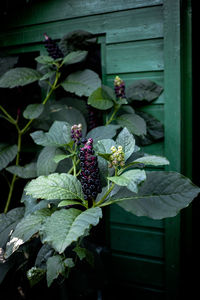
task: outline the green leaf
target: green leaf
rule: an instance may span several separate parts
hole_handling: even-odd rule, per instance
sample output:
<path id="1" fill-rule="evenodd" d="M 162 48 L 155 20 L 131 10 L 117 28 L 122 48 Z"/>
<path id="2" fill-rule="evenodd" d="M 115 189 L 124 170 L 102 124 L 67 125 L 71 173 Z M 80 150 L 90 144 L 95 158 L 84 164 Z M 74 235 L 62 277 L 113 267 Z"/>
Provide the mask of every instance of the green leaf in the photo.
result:
<path id="1" fill-rule="evenodd" d="M 111 149 L 112 146 L 116 146 L 116 144 L 114 140 L 110 139 L 102 139 L 100 140 L 96 143 L 94 148 L 98 153 L 105 154 L 112 154 Z"/>
<path id="2" fill-rule="evenodd" d="M 23 166 L 15 166 L 15 165 L 7 167 L 6 170 L 13 174 L 17 175 L 18 177 L 27 179 L 28 178 L 35 178 L 37 176 L 37 172 L 36 163 L 30 163 L 26 165 L 22 167 Z"/>
<path id="3" fill-rule="evenodd" d="M 169 161 L 164 157 L 152 155 L 146 155 L 142 157 L 135 160 L 134 163 L 141 163 L 145 165 L 160 166 L 165 165 L 169 165 Z"/>
<path id="4" fill-rule="evenodd" d="M 102 91 L 102 95 L 104 99 L 108 99 L 113 101 L 116 102 L 116 98 L 115 94 L 114 89 L 109 87 L 109 86 L 102 85 L 101 87 Z"/>
<path id="5" fill-rule="evenodd" d="M 98 207 L 94 207 L 96 208 L 91 208 L 86 210 L 82 212 L 79 210 L 72 208 L 67 210 L 63 209 L 55 212 L 48 218 L 43 226 L 41 231 L 42 237 L 42 241 L 51 244 L 54 249 L 60 253 L 62 253 L 68 246 L 72 244 L 72 242 L 76 242 L 80 237 L 84 235 L 87 230 L 92 226 L 96 226 L 98 224 L 99 220 L 102 216 L 102 210 Z"/>
<path id="6" fill-rule="evenodd" d="M 66 200 L 69 199 L 78 199 L 82 200 L 83 198 L 83 194 L 81 184 L 79 180 L 76 177 L 69 174 L 61 173 L 63 174 L 54 173 L 47 176 L 41 176 L 31 181 L 25 188 L 26 193 L 36 198 L 47 199 L 47 200 L 56 199 Z"/>
<path id="7" fill-rule="evenodd" d="M 44 269 L 38 268 L 34 266 L 35 267 L 33 267 L 27 271 L 27 277 L 29 281 L 31 287 L 32 287 L 42 280 L 46 272 Z"/>
<path id="8" fill-rule="evenodd" d="M 106 205 L 110 203 L 116 203 L 126 210 L 138 216 L 145 216 L 149 217 L 153 219 L 161 219 L 169 217 L 173 217 L 177 215 L 180 210 L 188 206 L 192 201 L 200 192 L 200 188 L 194 185 L 189 179 L 178 173 L 174 172 L 154 171 L 147 173 L 147 178 L 145 182 L 141 184 L 139 189 L 138 194 L 133 193 L 126 188 L 122 188 L 108 201 Z"/>
<path id="9" fill-rule="evenodd" d="M 147 79 L 141 79 L 143 80 L 138 80 L 133 83 L 132 85 L 128 86 L 126 90 L 126 94 L 127 98 L 131 101 L 141 101 L 145 100 L 149 102 L 153 101 L 154 100 L 159 97 L 163 90 L 163 88 L 152 81 Z"/>
<path id="10" fill-rule="evenodd" d="M 49 175 L 51 173 L 55 172 L 56 168 L 57 168 L 58 162 L 55 162 L 54 158 L 56 154 L 62 153 L 62 151 L 55 146 L 47 146 L 43 148 L 38 157 L 37 162 L 37 176 L 45 175 Z"/>
<path id="11" fill-rule="evenodd" d="M 88 104 L 91 105 L 91 106 L 101 110 L 106 110 L 112 107 L 113 105 L 113 101 L 109 99 L 104 98 L 102 92 L 102 88 L 100 87 L 92 93 L 89 97 L 88 100 Z"/>
<path id="12" fill-rule="evenodd" d="M 50 210 L 48 209 L 37 210 L 33 215 L 28 215 L 21 220 L 18 224 L 14 231 L 11 235 L 10 239 L 6 246 L 5 258 L 6 257 L 7 258 L 14 252 L 23 244 L 29 240 L 32 236 L 38 232 L 42 224 L 46 218 L 46 217 L 50 215 Z"/>
<path id="13" fill-rule="evenodd" d="M 142 146 L 148 145 L 153 143 L 164 138 L 164 127 L 162 123 L 150 114 L 147 113 L 142 111 L 137 111 L 137 115 L 138 114 L 145 120 L 147 129 L 146 135 L 140 136 L 137 137 L 137 144 L 141 145 Z"/>
<path id="14" fill-rule="evenodd" d="M 47 263 L 47 284 L 49 288 L 53 281 L 55 279 L 61 274 L 65 271 L 65 266 L 62 257 L 59 255 L 55 255 L 53 256 L 48 258 Z"/>
<path id="15" fill-rule="evenodd" d="M 78 256 L 80 260 L 86 259 L 89 264 L 91 264 L 94 268 L 94 257 L 93 253 L 88 250 L 88 249 L 77 246 L 72 250 L 78 255 Z"/>
<path id="16" fill-rule="evenodd" d="M 50 65 L 54 63 L 54 59 L 51 57 L 46 55 L 42 55 L 35 58 L 35 59 L 38 63 L 48 65 Z"/>
<path id="17" fill-rule="evenodd" d="M 138 187 L 137 186 L 146 179 L 146 174 L 144 170 L 133 169 L 135 170 L 130 170 L 126 172 L 119 176 L 108 177 L 109 180 L 115 183 L 120 186 L 125 186 L 130 190 L 135 193 L 139 192 L 138 191 Z"/>
<path id="18" fill-rule="evenodd" d="M 61 201 L 58 205 L 58 207 L 61 207 L 71 205 L 80 205 L 82 204 L 78 201 L 70 200 L 65 200 Z"/>
<path id="19" fill-rule="evenodd" d="M 53 159 L 55 163 L 58 163 L 63 160 L 67 158 L 69 158 L 73 156 L 73 154 L 65 155 L 67 154 L 57 154 L 53 157 L 55 158 Z"/>
<path id="20" fill-rule="evenodd" d="M 101 140 L 106 139 L 110 139 L 114 137 L 116 134 L 118 128 L 119 130 L 120 126 L 118 125 L 109 125 L 105 126 L 100 126 L 95 128 L 88 132 L 87 137 L 88 138 L 92 138 L 94 142 L 94 144 Z"/>
<path id="21" fill-rule="evenodd" d="M 44 105 L 42 104 L 31 104 L 27 106 L 23 113 L 24 118 L 29 119 L 34 119 L 40 116 L 44 109 Z"/>
<path id="22" fill-rule="evenodd" d="M 0 144 L 0 172 L 3 169 L 16 157 L 17 153 L 18 150 L 17 145 L 11 145 L 13 146 L 2 144 Z"/>
<path id="23" fill-rule="evenodd" d="M 41 85 L 41 81 L 45 80 L 52 77 L 54 78 L 56 74 L 55 71 L 52 70 L 48 72 L 43 75 L 40 79 L 40 83 Z"/>
<path id="24" fill-rule="evenodd" d="M 68 54 L 68 55 L 64 57 L 63 62 L 65 64 L 70 65 L 68 64 L 73 64 L 78 63 L 84 60 L 85 60 L 86 57 L 88 53 L 87 51 L 74 51 Z"/>
<path id="25" fill-rule="evenodd" d="M 51 127 L 50 126 L 49 132 L 46 133 L 42 131 L 37 131 L 30 134 L 36 144 L 44 146 L 61 146 L 65 144 L 68 144 L 71 140 L 71 127 L 68 123 L 59 121 L 55 121 Z"/>
<path id="26" fill-rule="evenodd" d="M 55 105 L 51 105 L 50 108 L 50 117 L 52 120 L 59 121 L 63 121 L 67 122 L 70 126 L 70 130 L 72 125 L 81 123 L 82 125 L 82 134 L 85 135 L 87 130 L 87 125 L 84 117 L 82 113 L 82 112 L 75 108 L 74 107 L 61 104 L 57 104 Z M 67 131 L 63 131 L 67 133 L 68 139 L 71 139 L 71 130 L 70 132 L 70 134 L 68 130 Z"/>
<path id="27" fill-rule="evenodd" d="M 11 233 L 15 228 L 16 226 L 23 217 L 24 215 L 24 208 L 22 207 L 18 207 L 11 210 L 6 214 L 2 213 L 1 215 L 0 213 L 0 248 L 5 246 L 6 243 Z"/>
<path id="28" fill-rule="evenodd" d="M 36 198 L 31 197 L 30 195 L 26 195 L 24 191 L 21 198 L 21 203 L 24 203 L 25 207 L 25 211 L 24 216 L 28 216 L 26 215 L 31 214 L 38 210 L 40 210 L 44 208 L 48 208 L 49 202 L 48 200 L 40 200 Z"/>
<path id="29" fill-rule="evenodd" d="M 135 150 L 135 140 L 133 136 L 128 130 L 126 127 L 119 133 L 118 137 L 117 135 L 116 143 L 118 146 L 121 145 L 125 154 L 125 162 L 128 159 Z"/>
<path id="30" fill-rule="evenodd" d="M 61 84 L 62 87 L 68 92 L 74 93 L 79 96 L 84 96 L 88 97 L 95 90 L 101 85 L 101 81 L 99 77 L 96 73 L 89 69 L 85 69 L 84 71 L 78 71 L 69 75 Z"/>
<path id="31" fill-rule="evenodd" d="M 136 114 L 123 114 L 117 118 L 117 123 L 123 127 L 127 127 L 128 130 L 133 134 L 138 135 L 142 135 L 146 134 L 146 124 L 143 118 Z"/>
<path id="32" fill-rule="evenodd" d="M 31 83 L 40 79 L 41 75 L 39 72 L 33 69 L 29 68 L 21 67 L 22 68 L 18 68 L 12 69 L 6 72 L 0 79 L 0 87 L 3 88 L 13 88 L 19 86 L 23 86 Z"/>

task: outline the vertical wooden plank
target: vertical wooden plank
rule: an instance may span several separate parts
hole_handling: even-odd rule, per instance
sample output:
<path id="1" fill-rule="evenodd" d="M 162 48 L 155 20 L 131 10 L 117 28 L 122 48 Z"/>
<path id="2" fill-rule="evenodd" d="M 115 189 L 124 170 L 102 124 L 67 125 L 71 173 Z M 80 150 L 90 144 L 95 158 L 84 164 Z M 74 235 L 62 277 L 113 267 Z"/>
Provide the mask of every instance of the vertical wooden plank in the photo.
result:
<path id="1" fill-rule="evenodd" d="M 165 155 L 170 161 L 170 169 L 176 171 L 181 171 L 181 80 L 180 49 L 180 0 L 164 0 L 164 61 L 165 67 L 164 76 L 165 98 Z M 165 257 L 166 267 L 165 271 L 166 293 L 166 299 L 174 300 L 179 298 L 180 259 L 180 214 L 176 218 L 165 219 Z"/>

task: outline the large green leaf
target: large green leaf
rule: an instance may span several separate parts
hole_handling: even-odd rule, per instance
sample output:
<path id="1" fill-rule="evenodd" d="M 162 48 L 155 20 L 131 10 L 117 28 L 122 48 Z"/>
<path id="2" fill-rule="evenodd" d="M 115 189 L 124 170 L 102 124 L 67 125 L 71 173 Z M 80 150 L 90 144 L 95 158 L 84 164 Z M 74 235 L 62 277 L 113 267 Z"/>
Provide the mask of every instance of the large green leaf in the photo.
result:
<path id="1" fill-rule="evenodd" d="M 145 120 L 146 124 L 147 130 L 146 134 L 141 136 L 137 136 L 137 139 L 136 144 L 139 145 L 143 146 L 151 144 L 163 138 L 164 136 L 164 127 L 162 123 L 150 114 L 147 113 L 142 111 L 137 111 L 137 114 Z"/>
<path id="2" fill-rule="evenodd" d="M 13 174 L 14 174 L 21 178 L 35 178 L 37 176 L 37 172 L 36 163 L 32 162 L 34 163 L 30 163 L 22 167 L 23 166 L 15 166 L 15 165 L 7 167 L 6 170 Z"/>
<path id="3" fill-rule="evenodd" d="M 7 258 L 14 252 L 23 244 L 29 240 L 32 236 L 38 232 L 42 224 L 46 218 L 51 213 L 49 209 L 43 209 L 35 212 L 34 214 L 28 215 L 21 220 L 18 224 L 14 231 L 11 235 L 10 239 L 6 246 L 5 258 L 6 257 Z"/>
<path id="4" fill-rule="evenodd" d="M 37 178 L 31 181 L 25 188 L 26 193 L 36 198 L 47 199 L 47 200 L 56 199 L 66 200 L 67 199 L 83 199 L 83 194 L 81 184 L 79 180 L 76 177 L 69 174 L 61 173 L 62 174 L 54 173 L 47 176 L 40 176 Z"/>
<path id="5" fill-rule="evenodd" d="M 42 55 L 35 58 L 35 59 L 38 63 L 48 65 L 52 65 L 54 63 L 54 59 L 51 57 L 47 55 Z"/>
<path id="6" fill-rule="evenodd" d="M 68 55 L 64 57 L 63 62 L 65 64 L 70 65 L 68 64 L 73 64 L 78 63 L 84 60 L 85 60 L 86 57 L 88 53 L 87 51 L 74 51 L 68 54 Z"/>
<path id="7" fill-rule="evenodd" d="M 142 79 L 134 82 L 129 86 L 128 86 L 126 90 L 126 94 L 127 98 L 131 101 L 141 101 L 145 100 L 149 102 L 153 101 L 154 100 L 159 97 L 159 96 L 163 90 L 163 88 L 154 82 L 150 80 L 146 79 Z"/>
<path id="8" fill-rule="evenodd" d="M 138 216 L 145 216 L 149 217 L 153 219 L 159 219 L 176 216 L 180 210 L 188 206 L 192 201 L 200 192 L 200 188 L 196 186 L 187 178 L 180 174 L 175 172 L 154 171 L 152 172 L 148 172 L 146 181 L 142 183 L 139 189 L 138 194 L 133 193 L 126 188 L 121 188 L 112 198 L 107 200 L 104 204 L 105 205 L 116 203 L 126 210 Z"/>
<path id="9" fill-rule="evenodd" d="M 47 263 L 47 275 L 46 273 L 47 280 L 47 284 L 49 288 L 53 281 L 53 280 L 57 278 L 59 275 L 60 274 L 64 273 L 65 269 L 65 265 L 63 260 L 61 256 L 59 255 L 55 255 L 53 256 L 48 258 Z"/>
<path id="10" fill-rule="evenodd" d="M 6 243 L 11 233 L 15 228 L 19 221 L 23 218 L 24 214 L 24 209 L 23 207 L 19 207 L 11 210 L 6 214 L 2 213 L 1 215 L 0 213 L 0 248 L 5 246 Z"/>
<path id="11" fill-rule="evenodd" d="M 141 163 L 145 165 L 160 166 L 165 165 L 169 165 L 169 161 L 164 157 L 152 155 L 146 155 L 144 156 L 139 158 L 134 161 L 134 163 Z"/>
<path id="12" fill-rule="evenodd" d="M 101 110 L 106 110 L 112 107 L 113 106 L 113 102 L 112 100 L 108 98 L 104 98 L 104 96 L 102 92 L 102 88 L 100 87 L 92 93 L 89 97 L 88 100 L 88 104 L 91 105 L 91 106 Z"/>
<path id="13" fill-rule="evenodd" d="M 13 88 L 19 86 L 23 86 L 38 80 L 40 79 L 41 75 L 39 72 L 33 69 L 29 68 L 21 67 L 22 68 L 18 68 L 12 69 L 6 72 L 0 79 L 0 87 L 5 88 Z"/>
<path id="14" fill-rule="evenodd" d="M 110 139 L 114 137 L 116 134 L 118 128 L 119 130 L 120 126 L 118 125 L 110 125 L 112 124 L 105 126 L 100 126 L 95 128 L 88 132 L 87 137 L 88 138 L 93 138 L 94 143 L 96 143 L 101 140 L 104 139 Z"/>
<path id="15" fill-rule="evenodd" d="M 139 192 L 138 191 L 138 185 L 146 179 L 146 174 L 144 170 L 134 169 L 135 170 L 130 170 L 123 173 L 122 175 L 118 176 L 108 177 L 109 180 L 115 183 L 120 186 L 125 186 L 131 191 L 135 193 Z"/>
<path id="16" fill-rule="evenodd" d="M 18 150 L 17 145 L 11 145 L 13 146 L 2 144 L 0 144 L 0 172 L 3 169 L 16 157 L 17 153 Z"/>
<path id="17" fill-rule="evenodd" d="M 99 77 L 96 73 L 89 69 L 87 69 L 83 71 L 78 71 L 69 75 L 61 84 L 62 87 L 68 92 L 74 93 L 79 96 L 84 96 L 88 97 L 95 90 L 99 87 L 101 86 L 101 81 Z"/>
<path id="18" fill-rule="evenodd" d="M 125 161 L 129 158 L 134 151 L 135 149 L 135 140 L 133 136 L 128 130 L 126 127 L 118 134 L 116 141 L 117 145 L 121 145 L 125 154 Z"/>
<path id="19" fill-rule="evenodd" d="M 38 157 L 37 162 L 37 176 L 45 175 L 49 175 L 51 173 L 55 172 L 56 168 L 57 168 L 58 162 L 55 162 L 54 157 L 58 154 L 64 153 L 62 151 L 55 146 L 47 146 L 43 148 Z"/>
<path id="20" fill-rule="evenodd" d="M 81 123 L 82 125 L 82 131 L 83 135 L 85 135 L 87 130 L 87 125 L 84 117 L 81 111 L 69 105 L 59 104 L 55 104 L 50 106 L 50 112 L 49 116 L 52 120 L 59 121 L 64 121 L 68 123 L 68 124 L 72 126 L 72 125 Z M 80 108 L 81 110 L 81 105 Z M 67 133 L 68 135 L 68 130 Z"/>
<path id="21" fill-rule="evenodd" d="M 98 224 L 99 220 L 102 216 L 101 208 L 97 207 L 95 208 L 91 208 L 86 210 L 82 212 L 79 210 L 72 208 L 67 210 L 63 209 L 59 210 L 52 214 L 46 221 L 41 229 L 42 241 L 51 244 L 54 249 L 61 254 L 72 242 L 78 241 L 79 237 L 83 236 L 88 229 L 92 226 L 96 226 Z"/>
<path id="22" fill-rule="evenodd" d="M 26 215 L 31 214 L 38 210 L 40 210 L 44 208 L 48 208 L 49 204 L 49 201 L 47 200 L 40 200 L 36 198 L 31 197 L 33 196 L 27 195 L 24 191 L 23 193 L 20 201 L 25 205 L 25 211 L 24 216 L 28 216 Z"/>
<path id="23" fill-rule="evenodd" d="M 26 108 L 23 113 L 24 118 L 29 119 L 34 119 L 40 116 L 44 109 L 44 105 L 42 104 L 29 104 Z"/>
<path id="24" fill-rule="evenodd" d="M 117 119 L 117 123 L 123 127 L 127 127 L 127 128 L 132 134 L 139 135 L 139 136 L 142 135 L 146 134 L 146 124 L 143 118 L 136 114 L 122 114 L 124 115 L 120 115 Z"/>
<path id="25" fill-rule="evenodd" d="M 46 133 L 42 131 L 36 131 L 30 134 L 36 144 L 44 146 L 60 146 L 66 144 L 68 144 L 71 140 L 71 128 L 69 124 L 65 122 L 57 121 L 55 121 L 49 130 L 50 131 Z"/>

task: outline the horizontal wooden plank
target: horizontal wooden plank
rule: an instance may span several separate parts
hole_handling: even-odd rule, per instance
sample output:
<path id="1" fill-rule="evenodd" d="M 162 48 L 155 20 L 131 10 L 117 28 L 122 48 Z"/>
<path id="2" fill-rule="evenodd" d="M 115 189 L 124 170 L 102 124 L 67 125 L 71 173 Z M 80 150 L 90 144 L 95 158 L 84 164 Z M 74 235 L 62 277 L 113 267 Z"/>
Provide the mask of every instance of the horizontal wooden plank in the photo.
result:
<path id="1" fill-rule="evenodd" d="M 150 71 L 163 70 L 164 66 L 163 57 L 163 39 L 152 39 L 154 40 L 132 42 L 116 44 L 112 44 L 107 46 L 107 74 L 116 74 L 120 73 Z"/>
<path id="2" fill-rule="evenodd" d="M 164 242 L 163 237 L 163 232 L 152 230 L 147 229 L 130 227 L 120 224 L 110 223 L 110 245 L 111 249 L 124 252 L 129 253 L 144 255 L 155 257 L 162 258 L 164 254 L 163 251 L 164 251 L 163 246 Z"/>
<path id="3" fill-rule="evenodd" d="M 117 75 L 122 79 L 124 80 L 126 87 L 127 87 L 137 80 L 146 79 L 150 80 L 154 82 L 163 87 L 164 87 L 164 76 L 163 71 L 155 71 L 151 72 L 146 72 L 124 73 L 120 73 L 108 75 L 106 77 L 106 84 L 112 88 L 113 88 L 113 84 L 115 76 Z M 156 100 L 151 103 L 153 104 L 157 104 L 164 103 L 164 91 Z"/>
<path id="4" fill-rule="evenodd" d="M 149 105 L 143 106 L 140 110 L 144 112 L 146 112 L 153 116 L 164 124 L 164 105 L 162 104 L 156 104 L 152 105 Z"/>
<path id="5" fill-rule="evenodd" d="M 164 263 L 161 261 L 150 259 L 152 260 L 133 256 L 124 255 L 117 253 L 113 252 L 110 261 L 113 276 L 119 280 L 120 279 L 124 281 L 130 282 L 141 283 L 149 285 L 153 285 L 161 287 L 164 285 Z"/>
<path id="6" fill-rule="evenodd" d="M 138 217 L 128 212 L 123 209 L 118 205 L 112 205 L 110 208 L 110 213 L 109 211 L 110 217 L 110 221 L 113 222 L 121 223 L 126 224 L 135 225 L 144 227 L 159 228 L 164 228 L 164 221 L 162 220 L 155 220 L 145 217 Z"/>
<path id="7" fill-rule="evenodd" d="M 22 7 L 20 7 L 19 11 L 15 9 L 9 18 L 9 14 L 7 17 L 8 27 L 20 26 L 45 23 L 51 21 L 66 19 L 70 19 L 82 16 L 106 13 L 113 11 L 118 11 L 148 6 L 159 5 L 163 3 L 163 0 L 128 0 L 124 1 L 118 0 L 89 0 L 85 1 L 75 0 L 59 0 L 59 2 L 54 0 L 50 0 L 46 1 L 40 2 L 31 3 Z"/>
<path id="8" fill-rule="evenodd" d="M 2 46 L 7 46 L 21 44 L 41 42 L 43 39 L 43 33 L 46 32 L 53 38 L 57 39 L 72 31 L 82 29 L 97 34 L 106 34 L 106 39 L 107 43 L 131 41 L 145 39 L 163 37 L 162 16 L 162 7 L 157 6 L 141 9 L 124 11 L 120 12 L 113 12 L 106 14 L 97 15 L 80 18 L 59 21 L 25 27 L 5 31 L 0 34 L 1 39 L 0 44 Z"/>
<path id="9" fill-rule="evenodd" d="M 146 299 L 151 300 L 164 300 L 166 299 L 166 295 L 164 290 L 160 288 L 155 288 L 151 286 L 147 286 L 140 284 L 136 284 L 124 282 L 123 279 L 119 280 L 114 279 L 112 284 L 109 285 L 109 291 L 108 291 L 110 296 L 106 299 L 127 299 L 142 300 Z"/>
<path id="10" fill-rule="evenodd" d="M 150 154 L 155 155 L 159 155 L 163 156 L 165 155 L 164 152 L 164 143 L 162 140 L 161 142 L 157 142 L 150 145 L 144 146 L 143 148 L 144 152 Z"/>

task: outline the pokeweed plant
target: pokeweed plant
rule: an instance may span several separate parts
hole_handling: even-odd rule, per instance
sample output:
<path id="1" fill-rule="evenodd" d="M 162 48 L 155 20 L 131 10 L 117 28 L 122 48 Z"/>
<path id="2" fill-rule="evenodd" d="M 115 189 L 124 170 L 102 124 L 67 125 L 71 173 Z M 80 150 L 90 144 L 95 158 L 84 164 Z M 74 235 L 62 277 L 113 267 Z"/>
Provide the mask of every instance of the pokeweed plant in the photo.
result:
<path id="1" fill-rule="evenodd" d="M 22 115 L 28 120 L 23 128 L 19 127 L 18 118 L 14 119 L 0 104 L 0 109 L 5 120 L 13 124 L 16 129 L 18 140 L 17 145 L 1 145 L 0 160 L 0 167 L 5 169 L 13 175 L 4 212 L 0 216 L 0 259 L 2 264 L 9 263 L 5 273 L 9 270 L 12 256 L 34 239 L 40 239 L 41 247 L 37 255 L 34 266 L 28 270 L 27 275 L 32 286 L 46 275 L 48 287 L 60 275 L 68 278 L 70 269 L 76 265 L 77 261 L 85 259 L 91 262 L 91 254 L 84 243 L 85 239 L 90 233 L 91 228 L 97 225 L 102 217 L 102 208 L 114 204 L 137 216 L 145 216 L 155 219 L 159 219 L 176 216 L 181 209 L 188 206 L 200 191 L 190 180 L 177 172 L 163 171 L 145 171 L 146 166 L 156 167 L 168 165 L 169 161 L 164 157 L 143 153 L 134 140 L 139 137 L 144 138 L 147 133 L 148 122 L 131 107 L 130 102 L 145 100 L 150 102 L 158 97 L 163 89 L 149 80 L 141 80 L 134 83 L 125 91 L 125 83 L 117 76 L 114 82 L 114 89 L 101 84 L 101 80 L 95 72 L 89 69 L 77 71 L 62 79 L 62 71 L 69 66 L 83 61 L 88 55 L 87 51 L 73 51 L 64 56 L 52 40 L 45 35 L 48 50 L 52 56 L 40 56 L 35 59 L 41 66 L 40 71 L 27 68 L 17 68 L 9 70 L 0 79 L 0 88 L 11 88 L 25 85 L 38 80 L 46 82 L 48 86 L 46 96 L 41 103 L 29 104 Z M 86 108 L 81 99 L 73 98 L 72 101 L 57 102 L 50 99 L 53 92 L 61 87 L 68 92 L 87 97 L 87 104 L 105 113 L 105 124 L 88 131 L 86 119 L 77 107 Z M 43 130 L 37 130 L 30 133 L 32 140 L 42 148 L 36 160 L 24 166 L 20 166 L 20 158 L 22 146 L 22 136 L 44 119 L 48 126 Z M 15 182 L 18 177 L 30 180 L 25 186 L 21 201 L 24 205 L 8 210 L 13 194 Z M 16 165 L 8 165 L 16 158 Z M 2 275 L 1 282 L 6 275 Z"/>

